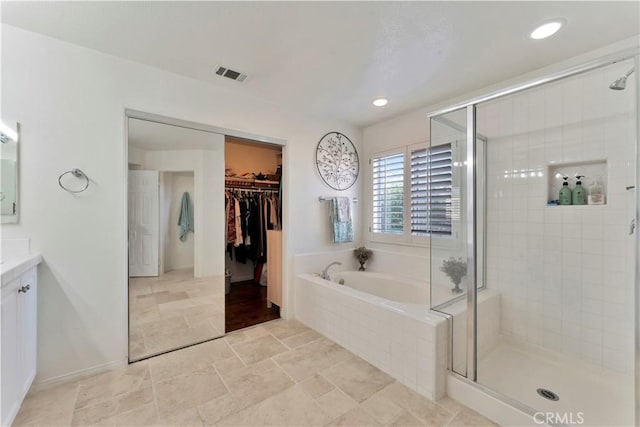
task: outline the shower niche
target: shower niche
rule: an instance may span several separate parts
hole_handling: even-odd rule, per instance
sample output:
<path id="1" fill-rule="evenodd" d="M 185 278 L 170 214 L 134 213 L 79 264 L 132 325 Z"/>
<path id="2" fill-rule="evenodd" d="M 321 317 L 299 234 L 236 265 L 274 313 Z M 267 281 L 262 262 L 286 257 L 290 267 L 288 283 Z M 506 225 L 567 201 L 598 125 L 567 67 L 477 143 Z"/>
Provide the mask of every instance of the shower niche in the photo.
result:
<path id="1" fill-rule="evenodd" d="M 564 177 L 568 177 L 569 186 L 572 191 L 575 187 L 579 176 L 583 187 L 587 195 L 587 202 L 584 206 L 593 205 L 591 206 L 606 205 L 607 201 L 607 161 L 603 159 L 579 162 L 552 164 L 548 166 L 548 196 L 547 200 L 549 206 L 558 206 L 552 202 L 558 200 L 560 190 L 562 187 Z M 599 191 L 602 196 L 600 200 L 590 200 L 588 196 L 595 187 L 599 188 Z M 561 207 L 572 206 L 576 205 L 564 205 Z"/>

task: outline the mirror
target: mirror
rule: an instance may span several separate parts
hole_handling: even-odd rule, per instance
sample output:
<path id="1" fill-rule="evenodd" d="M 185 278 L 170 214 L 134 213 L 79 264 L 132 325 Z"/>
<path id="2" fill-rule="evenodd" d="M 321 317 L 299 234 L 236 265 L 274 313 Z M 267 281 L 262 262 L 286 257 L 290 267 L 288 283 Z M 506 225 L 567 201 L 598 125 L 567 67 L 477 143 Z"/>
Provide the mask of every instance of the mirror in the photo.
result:
<path id="1" fill-rule="evenodd" d="M 0 180 L 0 193 L 1 223 L 18 223 L 18 154 L 19 124 L 14 122 L 6 122 L 3 120 L 0 124 L 0 171 L 1 175 Z M 12 125 L 6 124 L 7 123 L 12 123 Z"/>

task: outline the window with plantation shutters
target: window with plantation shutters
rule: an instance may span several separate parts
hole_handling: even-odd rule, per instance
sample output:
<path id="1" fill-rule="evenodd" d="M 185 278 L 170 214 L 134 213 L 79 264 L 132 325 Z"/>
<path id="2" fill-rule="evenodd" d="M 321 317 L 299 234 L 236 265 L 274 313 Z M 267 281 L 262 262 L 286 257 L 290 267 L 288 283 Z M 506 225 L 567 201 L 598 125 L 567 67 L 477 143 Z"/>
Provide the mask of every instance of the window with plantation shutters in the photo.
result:
<path id="1" fill-rule="evenodd" d="M 411 150 L 411 199 L 410 203 L 411 209 L 411 234 L 418 236 L 452 236 L 452 148 L 450 143 L 426 148 Z"/>
<path id="2" fill-rule="evenodd" d="M 404 153 L 397 153 L 371 159 L 372 160 L 373 194 L 373 201 L 372 232 L 377 233 L 403 234 L 404 230 L 404 166 L 405 158 Z"/>

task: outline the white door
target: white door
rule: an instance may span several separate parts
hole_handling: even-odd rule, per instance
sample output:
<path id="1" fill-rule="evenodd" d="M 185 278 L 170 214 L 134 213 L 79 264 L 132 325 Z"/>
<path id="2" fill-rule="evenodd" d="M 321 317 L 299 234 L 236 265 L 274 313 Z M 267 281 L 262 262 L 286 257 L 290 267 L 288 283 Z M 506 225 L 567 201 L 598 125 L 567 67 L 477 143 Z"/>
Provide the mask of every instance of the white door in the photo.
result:
<path id="1" fill-rule="evenodd" d="M 1 344 L 2 348 L 1 363 L 1 390 L 0 425 L 10 425 L 19 408 L 21 395 L 21 363 L 20 359 L 21 347 L 19 324 L 19 298 L 22 294 L 18 294 L 19 282 L 20 279 L 15 279 L 14 282 L 10 283 L 3 288 L 1 302 Z"/>
<path id="2" fill-rule="evenodd" d="M 128 188 L 129 194 L 129 277 L 136 277 L 159 276 L 159 171 L 151 171 L 133 170 L 129 172 L 129 184 Z"/>

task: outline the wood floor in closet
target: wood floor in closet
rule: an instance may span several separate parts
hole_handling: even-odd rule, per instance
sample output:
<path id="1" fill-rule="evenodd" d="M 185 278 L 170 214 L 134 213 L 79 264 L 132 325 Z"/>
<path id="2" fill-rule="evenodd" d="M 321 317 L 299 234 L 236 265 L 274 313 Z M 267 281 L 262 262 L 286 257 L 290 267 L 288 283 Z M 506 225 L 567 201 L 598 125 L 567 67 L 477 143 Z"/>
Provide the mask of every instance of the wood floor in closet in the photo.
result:
<path id="1" fill-rule="evenodd" d="M 267 288 L 259 285 L 252 280 L 242 282 L 232 283 L 230 292 L 225 298 L 226 305 L 225 309 L 226 333 L 276 319 L 280 317 L 279 308 L 273 304 L 271 308 L 267 308 L 266 296 L 267 292 Z"/>

